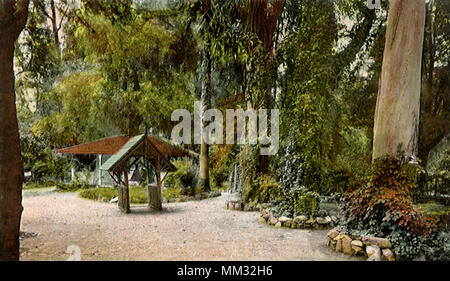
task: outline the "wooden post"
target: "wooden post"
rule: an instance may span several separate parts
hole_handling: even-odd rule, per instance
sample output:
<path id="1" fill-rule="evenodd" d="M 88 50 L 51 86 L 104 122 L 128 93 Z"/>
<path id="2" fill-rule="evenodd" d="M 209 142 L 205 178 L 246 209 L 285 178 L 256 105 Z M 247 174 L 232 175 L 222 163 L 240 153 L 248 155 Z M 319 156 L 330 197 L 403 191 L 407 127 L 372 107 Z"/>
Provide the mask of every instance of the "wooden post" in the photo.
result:
<path id="1" fill-rule="evenodd" d="M 156 166 L 155 164 L 156 172 L 156 181 L 158 189 L 158 198 L 159 210 L 162 210 L 162 193 L 161 174 L 161 165 L 160 167 L 161 161 L 160 156 L 158 156 L 156 160 Z"/>
<path id="2" fill-rule="evenodd" d="M 160 161 L 160 157 L 158 156 L 155 160 L 154 166 L 155 168 L 156 186 L 154 186 L 148 185 L 148 205 L 149 209 L 156 211 L 161 211 L 162 209 L 162 193 L 161 176 L 160 174 L 161 170 Z"/>
<path id="3" fill-rule="evenodd" d="M 148 190 L 148 208 L 153 211 L 160 211 L 159 191 L 159 190 L 158 186 L 153 185 L 149 185 L 147 186 Z"/>
<path id="4" fill-rule="evenodd" d="M 126 168 L 123 172 L 124 176 L 124 185 L 119 183 L 118 188 L 118 203 L 120 210 L 126 214 L 130 213 L 129 193 L 129 186 L 127 174 Z"/>
<path id="5" fill-rule="evenodd" d="M 99 177 L 98 181 L 98 185 L 101 186 L 102 186 L 102 172 L 100 168 L 101 168 L 102 164 L 102 154 L 99 154 L 98 159 L 98 165 L 99 163 L 98 170 L 98 177 Z"/>
<path id="6" fill-rule="evenodd" d="M 71 175 L 72 185 L 74 183 L 75 177 L 75 170 L 74 166 L 71 166 Z"/>

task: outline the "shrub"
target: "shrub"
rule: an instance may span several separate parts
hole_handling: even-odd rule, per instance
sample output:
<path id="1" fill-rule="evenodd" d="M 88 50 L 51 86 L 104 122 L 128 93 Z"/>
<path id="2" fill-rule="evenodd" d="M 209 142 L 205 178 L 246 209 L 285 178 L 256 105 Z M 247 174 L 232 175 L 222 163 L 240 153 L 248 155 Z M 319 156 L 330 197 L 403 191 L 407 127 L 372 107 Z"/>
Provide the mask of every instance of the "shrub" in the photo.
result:
<path id="1" fill-rule="evenodd" d="M 97 188 L 91 188 L 80 191 L 79 196 L 86 199 L 94 200 L 98 200 L 99 196 L 101 196 L 103 201 L 106 202 L 110 201 L 112 198 L 117 197 L 117 193 L 118 194 L 116 189 L 112 187 L 101 187 Z"/>
<path id="2" fill-rule="evenodd" d="M 388 238 L 392 242 L 397 258 L 401 260 L 412 260 L 423 255 L 428 259 L 449 258 L 448 238 L 439 233 L 425 220 L 423 214 L 412 204 L 410 189 L 412 181 L 408 176 L 404 166 L 398 159 L 384 158 L 375 161 L 372 170 L 373 175 L 370 182 L 365 186 L 351 193 L 341 207 L 343 218 L 340 223 L 344 231 L 356 234 L 365 234 Z"/>
<path id="3" fill-rule="evenodd" d="M 198 170 L 196 165 L 190 161 L 182 160 L 178 160 L 173 163 L 177 169 L 176 171 L 169 174 L 166 178 L 164 182 L 165 186 L 170 187 L 181 189 L 181 193 L 184 195 L 194 195 L 195 191 L 194 189 L 198 182 Z"/>
<path id="4" fill-rule="evenodd" d="M 169 201 L 173 201 L 178 198 L 179 198 L 181 194 L 180 192 L 180 188 L 172 187 L 166 187 L 166 188 L 162 190 L 162 196 Z"/>
<path id="5" fill-rule="evenodd" d="M 247 179 L 255 179 L 247 183 L 243 192 L 243 198 L 245 202 L 263 203 L 266 202 L 276 202 L 282 200 L 282 190 L 280 185 L 273 179 L 268 175 L 262 175 L 257 177 L 255 172 Z"/>
<path id="6" fill-rule="evenodd" d="M 211 181 L 213 185 L 217 186 L 221 186 L 224 182 L 228 181 L 229 171 L 233 164 L 235 160 L 235 154 L 233 145 L 216 145 L 211 145 L 210 154 L 210 167 L 211 165 L 210 173 Z"/>
<path id="7" fill-rule="evenodd" d="M 79 196 L 86 199 L 94 200 L 98 200 L 99 197 L 101 197 L 103 202 L 108 202 L 112 199 L 118 196 L 117 190 L 113 187 L 100 187 L 96 188 L 83 189 L 81 192 L 80 190 Z M 145 189 L 138 187 L 130 187 L 130 203 L 137 204 L 142 204 L 147 202 L 147 194 Z"/>
<path id="8" fill-rule="evenodd" d="M 196 191 L 195 189 L 198 177 L 197 169 L 194 166 L 190 166 L 187 170 L 183 175 L 181 175 L 180 180 L 181 194 L 191 196 L 195 195 Z"/>
<path id="9" fill-rule="evenodd" d="M 351 193 L 343 209 L 344 215 L 355 229 L 375 226 L 383 232 L 382 227 L 392 224 L 397 224 L 408 230 L 421 234 L 429 233 L 430 227 L 424 219 L 420 212 L 412 203 L 410 189 L 412 182 L 403 168 L 401 162 L 395 159 L 385 158 L 375 161 L 371 180 L 366 186 Z"/>
<path id="10" fill-rule="evenodd" d="M 28 182 L 23 184 L 23 190 L 39 189 L 43 188 L 47 188 L 55 185 L 55 183 L 51 182 Z"/>
<path id="11" fill-rule="evenodd" d="M 315 217 L 319 215 L 320 208 L 319 199 L 319 195 L 315 192 L 307 191 L 304 187 L 290 190 L 287 194 L 284 195 L 283 201 L 278 204 L 274 209 L 275 213 L 279 216 L 295 217 L 301 215 L 305 215 L 311 217 Z"/>

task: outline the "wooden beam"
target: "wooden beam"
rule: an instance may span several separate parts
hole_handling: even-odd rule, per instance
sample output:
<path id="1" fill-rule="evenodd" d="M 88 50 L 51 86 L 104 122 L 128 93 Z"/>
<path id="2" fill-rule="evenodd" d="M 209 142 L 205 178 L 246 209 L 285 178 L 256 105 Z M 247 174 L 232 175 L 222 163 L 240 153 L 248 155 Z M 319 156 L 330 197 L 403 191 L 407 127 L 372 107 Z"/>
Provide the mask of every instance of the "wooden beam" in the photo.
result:
<path id="1" fill-rule="evenodd" d="M 167 161 L 165 157 L 151 141 L 147 138 L 145 139 L 146 143 L 148 141 L 150 144 L 152 146 L 159 156 L 160 157 L 161 157 L 168 167 L 174 170 L 176 170 L 176 166 L 175 168 L 171 163 Z"/>

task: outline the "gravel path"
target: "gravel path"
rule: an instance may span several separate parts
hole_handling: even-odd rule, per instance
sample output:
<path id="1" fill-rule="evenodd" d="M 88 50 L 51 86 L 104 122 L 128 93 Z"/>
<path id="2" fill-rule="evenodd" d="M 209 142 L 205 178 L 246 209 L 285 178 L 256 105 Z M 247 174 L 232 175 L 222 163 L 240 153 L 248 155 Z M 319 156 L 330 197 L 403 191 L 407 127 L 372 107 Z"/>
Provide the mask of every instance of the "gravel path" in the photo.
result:
<path id="1" fill-rule="evenodd" d="M 132 213 L 127 215 L 121 213 L 116 205 L 91 201 L 79 198 L 76 193 L 51 193 L 29 196 L 25 194 L 23 202 L 24 208 L 21 231 L 26 232 L 21 241 L 21 260 L 65 260 L 70 256 L 66 251 L 72 244 L 80 248 L 82 260 L 357 260 L 325 248 L 327 230 L 318 231 L 279 229 L 258 222 L 259 213 L 228 211 L 224 209 L 227 194 L 209 200 L 180 203 L 165 204 L 163 213 L 149 213 L 145 206 L 131 206 Z"/>

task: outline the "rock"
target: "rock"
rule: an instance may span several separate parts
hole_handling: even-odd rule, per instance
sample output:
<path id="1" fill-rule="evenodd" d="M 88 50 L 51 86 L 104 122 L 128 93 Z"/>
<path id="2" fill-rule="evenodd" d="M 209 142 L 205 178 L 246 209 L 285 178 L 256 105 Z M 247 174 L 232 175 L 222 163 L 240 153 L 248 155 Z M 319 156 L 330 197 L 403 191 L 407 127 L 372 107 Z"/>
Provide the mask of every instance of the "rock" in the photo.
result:
<path id="1" fill-rule="evenodd" d="M 317 224 L 321 225 L 325 225 L 328 224 L 326 220 L 324 218 L 318 217 L 316 219 Z"/>
<path id="2" fill-rule="evenodd" d="M 364 236 L 363 238 L 362 236 L 362 241 L 366 246 L 370 246 L 374 245 L 379 247 L 380 248 L 386 248 L 388 249 L 392 248 L 392 244 L 391 243 L 388 239 L 375 237 Z"/>
<path id="3" fill-rule="evenodd" d="M 264 217 L 260 217 L 259 220 L 261 223 L 266 223 L 267 222 L 265 218 Z"/>
<path id="4" fill-rule="evenodd" d="M 380 247 L 379 247 L 375 245 L 370 245 L 366 247 L 366 253 L 368 257 L 367 261 L 381 261 L 381 252 Z"/>
<path id="5" fill-rule="evenodd" d="M 283 223 L 291 220 L 291 219 L 285 216 L 283 216 L 279 218 L 278 221 Z"/>
<path id="6" fill-rule="evenodd" d="M 283 216 L 279 218 L 278 221 L 279 222 L 283 225 L 281 226 L 290 227 L 291 222 L 292 220 L 290 218 Z"/>
<path id="7" fill-rule="evenodd" d="M 351 243 L 352 246 L 360 247 L 361 248 L 363 247 L 363 243 L 361 241 L 357 240 L 353 240 Z"/>
<path id="8" fill-rule="evenodd" d="M 270 218 L 270 214 L 267 213 L 262 216 L 267 220 Z"/>
<path id="9" fill-rule="evenodd" d="M 352 240 L 351 245 L 352 251 L 352 255 L 358 256 L 363 255 L 365 255 L 365 251 L 363 249 L 363 243 L 361 241 L 357 240 Z"/>
<path id="10" fill-rule="evenodd" d="M 276 225 L 278 223 L 278 219 L 274 217 L 271 217 L 269 220 L 270 224 L 272 225 Z"/>
<path id="11" fill-rule="evenodd" d="M 296 229 L 297 228 L 297 224 L 295 222 L 291 222 L 290 228 L 292 229 Z"/>
<path id="12" fill-rule="evenodd" d="M 311 218 L 304 223 L 307 224 L 312 225 L 316 222 L 314 218 Z"/>
<path id="13" fill-rule="evenodd" d="M 335 216 L 331 216 L 332 221 L 336 224 L 338 222 L 338 218 Z"/>
<path id="14" fill-rule="evenodd" d="M 342 252 L 342 240 L 332 240 L 336 242 L 335 250 L 338 252 Z"/>
<path id="15" fill-rule="evenodd" d="M 352 244 L 351 248 L 352 246 L 352 255 L 357 256 L 364 256 L 365 254 L 365 252 L 362 247 L 354 246 Z"/>
<path id="16" fill-rule="evenodd" d="M 348 255 L 352 255 L 353 253 L 352 247 L 351 242 L 352 244 L 352 239 L 350 237 L 346 236 L 341 240 L 342 242 L 342 249 L 343 253 L 347 254 Z"/>
<path id="17" fill-rule="evenodd" d="M 234 209 L 237 210 L 239 210 L 240 212 L 241 208 L 241 204 L 239 203 L 235 203 L 234 205 Z"/>
<path id="18" fill-rule="evenodd" d="M 330 216 L 326 216 L 328 217 L 325 217 L 325 220 L 327 224 L 331 224 L 329 223 L 333 222 Z"/>
<path id="19" fill-rule="evenodd" d="M 337 241 L 330 239 L 331 240 L 330 244 L 330 248 L 334 250 L 336 250 Z"/>
<path id="20" fill-rule="evenodd" d="M 282 223 L 281 222 L 277 222 L 275 225 L 276 228 L 281 228 L 282 227 Z"/>
<path id="21" fill-rule="evenodd" d="M 300 215 L 302 216 L 298 216 L 293 220 L 297 223 L 301 223 L 300 224 L 305 222 L 309 219 L 308 218 L 307 216 Z"/>
<path id="22" fill-rule="evenodd" d="M 350 239 L 351 241 L 351 239 L 348 235 L 344 233 L 342 233 L 338 234 L 335 238 L 334 236 L 334 240 L 341 240 L 345 238 L 346 239 Z"/>
<path id="23" fill-rule="evenodd" d="M 328 237 L 332 239 L 333 239 L 337 236 L 339 235 L 340 231 L 341 230 L 337 227 L 335 228 L 334 228 L 330 231 L 328 233 Z"/>
<path id="24" fill-rule="evenodd" d="M 395 257 L 393 252 L 389 249 L 382 249 L 382 260 L 389 261 L 395 261 Z"/>

